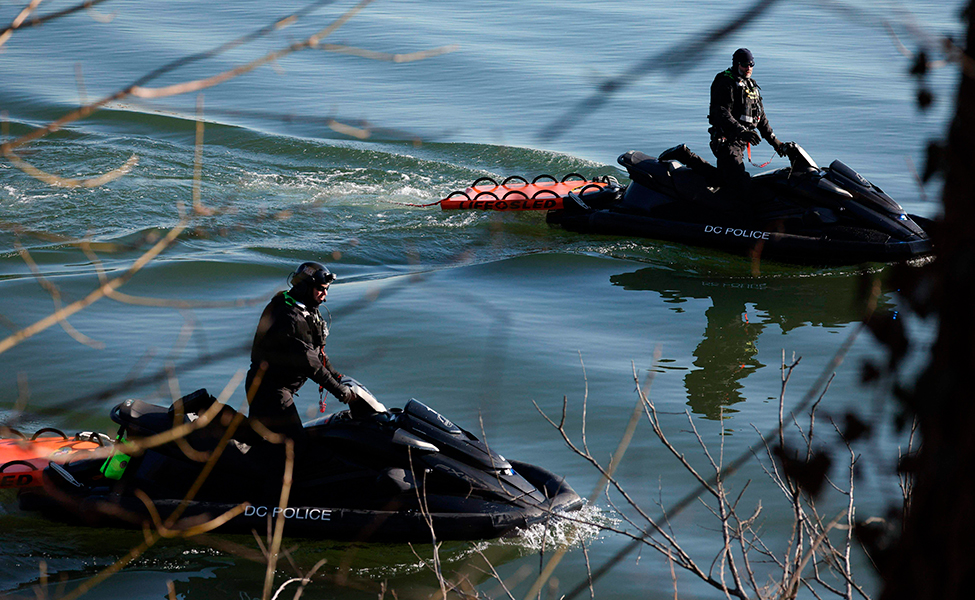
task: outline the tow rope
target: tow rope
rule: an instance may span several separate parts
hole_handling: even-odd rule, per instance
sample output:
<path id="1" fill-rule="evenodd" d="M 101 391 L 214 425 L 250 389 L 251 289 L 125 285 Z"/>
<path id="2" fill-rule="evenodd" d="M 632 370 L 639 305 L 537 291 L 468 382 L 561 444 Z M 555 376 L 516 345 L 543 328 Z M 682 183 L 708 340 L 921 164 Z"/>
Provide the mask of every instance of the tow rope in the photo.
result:
<path id="1" fill-rule="evenodd" d="M 770 164 L 774 158 L 775 154 L 772 155 L 769 160 L 764 163 L 760 165 L 756 164 L 752 161 L 751 150 L 751 144 L 747 144 L 747 156 L 750 163 L 754 166 L 758 168 L 763 168 Z"/>

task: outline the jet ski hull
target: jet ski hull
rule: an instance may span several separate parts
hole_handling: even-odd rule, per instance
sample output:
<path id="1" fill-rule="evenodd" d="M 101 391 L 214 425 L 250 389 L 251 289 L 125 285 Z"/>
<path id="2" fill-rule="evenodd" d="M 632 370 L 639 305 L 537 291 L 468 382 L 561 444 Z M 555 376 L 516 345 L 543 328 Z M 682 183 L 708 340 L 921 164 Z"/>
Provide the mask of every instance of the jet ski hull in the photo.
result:
<path id="1" fill-rule="evenodd" d="M 392 498 L 385 509 L 363 509 L 307 505 L 292 505 L 282 508 L 272 503 L 252 504 L 205 501 L 187 502 L 172 530 L 185 530 L 201 526 L 218 533 L 249 534 L 253 531 L 265 532 L 280 519 L 285 537 L 390 543 L 427 543 L 433 540 L 476 540 L 503 537 L 545 521 L 557 514 L 577 510 L 584 502 L 561 478 L 541 468 L 528 464 L 511 461 L 517 472 L 534 485 L 551 495 L 543 506 L 522 507 L 452 498 L 427 498 L 431 503 L 440 504 L 439 510 L 427 512 L 418 509 L 414 498 L 401 503 Z M 45 475 L 45 495 L 23 494 L 20 499 L 21 509 L 40 511 L 50 518 L 74 524 L 102 527 L 140 528 L 152 519 L 152 512 L 164 521 L 182 503 L 175 499 L 153 500 L 151 512 L 146 503 L 134 496 L 113 494 L 108 487 L 84 493 L 65 484 L 64 478 L 49 471 Z M 224 515 L 235 515 L 211 529 L 210 525 Z M 457 511 L 444 510 L 453 506 Z"/>
<path id="2" fill-rule="evenodd" d="M 932 255 L 934 248 L 930 239 L 910 241 L 870 240 L 863 241 L 836 239 L 827 234 L 811 235 L 782 233 L 743 226 L 732 226 L 687 222 L 638 215 L 606 209 L 576 213 L 561 212 L 549 214 L 549 223 L 577 233 L 641 237 L 701 247 L 712 248 L 748 257 L 805 265 L 849 265 L 871 262 L 886 263 L 901 262 Z M 913 220 L 923 222 L 922 218 L 912 215 Z"/>

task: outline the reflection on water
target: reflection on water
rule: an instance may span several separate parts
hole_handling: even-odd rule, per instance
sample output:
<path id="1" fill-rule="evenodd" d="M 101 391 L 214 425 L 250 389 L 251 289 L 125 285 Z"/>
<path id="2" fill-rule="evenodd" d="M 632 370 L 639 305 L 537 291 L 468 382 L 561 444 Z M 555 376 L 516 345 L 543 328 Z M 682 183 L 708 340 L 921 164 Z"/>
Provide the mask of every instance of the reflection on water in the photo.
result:
<path id="1" fill-rule="evenodd" d="M 765 366 L 757 358 L 758 350 L 755 342 L 765 326 L 761 323 L 748 322 L 745 303 L 725 301 L 720 293 L 714 297 L 714 304 L 705 312 L 707 323 L 703 338 L 693 352 L 695 369 L 686 374 L 684 382 L 688 392 L 689 403 L 695 413 L 703 415 L 710 419 L 721 418 L 721 412 L 730 413 L 735 410 L 727 408 L 744 399 L 739 392 L 743 386 L 741 380 L 753 372 Z"/>
<path id="2" fill-rule="evenodd" d="M 854 272 L 739 278 L 682 273 L 659 267 L 652 267 L 612 276 L 611 282 L 626 289 L 657 292 L 677 312 L 684 312 L 682 304 L 691 299 L 710 299 L 713 305 L 705 311 L 707 323 L 701 340 L 693 352 L 693 368 L 685 377 L 684 381 L 688 396 L 688 404 L 694 413 L 709 419 L 719 419 L 724 414 L 734 412 L 733 405 L 744 400 L 741 392 L 745 377 L 767 366 L 758 360 L 757 339 L 767 327 L 775 324 L 784 334 L 801 326 L 838 327 L 860 320 L 862 313 L 856 300 L 861 275 Z M 878 301 L 878 311 L 888 305 L 888 298 L 882 295 Z"/>
<path id="3" fill-rule="evenodd" d="M 284 589 L 281 598 L 359 599 L 385 597 L 429 597 L 439 586 L 431 570 L 434 554 L 432 544 L 369 544 L 322 540 L 291 540 L 275 574 L 274 590 Z M 189 600 L 217 598 L 261 599 L 265 575 L 262 555 L 256 550 L 253 536 L 224 534 L 179 540 L 162 540 L 137 556 L 134 568 L 114 575 L 96 587 L 90 597 L 153 600 L 172 596 Z M 59 597 L 85 583 L 143 541 L 141 532 L 81 527 L 52 523 L 18 511 L 6 516 L 1 502 L 0 512 L 12 527 L 0 532 L 0 595 L 9 593 L 9 597 Z M 576 548 L 593 542 L 600 534 L 598 528 L 584 523 L 620 524 L 595 505 L 587 505 L 570 520 L 554 519 L 507 538 L 469 542 L 440 542 L 436 554 L 448 578 L 463 579 L 476 586 L 492 581 L 492 571 L 519 559 L 561 547 Z M 318 563 L 316 575 L 305 592 L 295 595 L 301 585 L 300 574 L 310 574 Z M 410 594 L 416 590 L 425 590 L 424 594 Z M 175 594 L 167 593 L 170 583 Z"/>

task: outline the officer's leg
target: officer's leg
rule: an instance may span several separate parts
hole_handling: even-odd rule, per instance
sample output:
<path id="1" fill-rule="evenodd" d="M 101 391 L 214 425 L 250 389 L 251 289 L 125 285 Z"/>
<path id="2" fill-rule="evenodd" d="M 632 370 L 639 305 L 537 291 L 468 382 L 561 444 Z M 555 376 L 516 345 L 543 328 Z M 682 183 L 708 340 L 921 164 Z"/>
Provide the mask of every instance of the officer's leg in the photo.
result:
<path id="1" fill-rule="evenodd" d="M 704 176 L 709 186 L 716 187 L 721 186 L 721 179 L 716 167 L 689 149 L 685 144 L 682 144 L 666 150 L 657 159 L 661 161 L 670 160 L 676 160 L 689 167 L 696 172 Z"/>
<path id="2" fill-rule="evenodd" d="M 249 411 L 249 415 L 254 431 L 262 434 L 265 429 L 291 439 L 293 443 L 295 462 L 300 461 L 305 439 L 304 432 L 299 414 L 289 391 L 277 389 L 260 389 L 253 397 Z M 254 462 L 261 484 L 261 489 L 269 495 L 267 501 L 274 500 L 279 492 L 287 461 L 286 447 L 284 443 L 269 443 L 255 434 L 255 443 L 248 455 Z"/>
<path id="3" fill-rule="evenodd" d="M 724 143 L 714 140 L 711 144 L 712 151 L 717 159 L 717 170 L 722 183 L 723 194 L 728 200 L 734 202 L 740 209 L 747 209 L 750 205 L 750 191 L 751 183 L 750 176 L 745 168 L 744 161 L 744 149 L 741 145 Z"/>
<path id="4" fill-rule="evenodd" d="M 259 423 L 272 432 L 284 435 L 297 442 L 301 440 L 304 433 L 301 420 L 291 395 L 287 390 L 267 390 L 261 389 L 253 398 L 249 411 L 249 417 Z"/>

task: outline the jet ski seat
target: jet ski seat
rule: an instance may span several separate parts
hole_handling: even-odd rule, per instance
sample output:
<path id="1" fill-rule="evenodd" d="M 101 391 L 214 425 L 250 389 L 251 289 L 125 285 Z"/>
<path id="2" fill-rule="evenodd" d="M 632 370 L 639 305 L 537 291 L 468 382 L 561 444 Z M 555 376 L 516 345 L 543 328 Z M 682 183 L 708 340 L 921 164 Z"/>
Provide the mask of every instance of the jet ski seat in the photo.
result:
<path id="1" fill-rule="evenodd" d="M 148 437 L 171 429 L 175 426 L 195 421 L 210 408 L 217 400 L 204 389 L 200 389 L 179 399 L 168 408 L 152 404 L 136 399 L 130 399 L 114 408 L 111 413 L 111 419 L 120 425 L 119 435 L 126 434 L 135 437 Z M 186 439 L 195 450 L 202 451 L 209 451 L 214 449 L 237 413 L 232 407 L 223 405 L 219 413 L 205 426 L 187 433 Z M 235 431 L 231 445 L 246 453 L 247 447 L 256 444 L 260 440 L 246 422 L 242 422 Z M 177 418 L 177 413 L 182 413 L 182 419 Z"/>
<path id="2" fill-rule="evenodd" d="M 112 420 L 120 425 L 120 434 L 127 431 L 137 436 L 150 436 L 173 427 L 173 417 L 169 409 L 136 399 L 130 399 L 116 406 L 111 413 Z"/>
<path id="3" fill-rule="evenodd" d="M 670 161 L 660 161 L 639 151 L 629 151 L 618 157 L 618 163 L 626 169 L 631 179 L 651 189 L 660 190 L 674 189 L 670 175 L 672 167 Z"/>
<path id="4" fill-rule="evenodd" d="M 702 163 L 711 169 L 715 168 L 688 150 L 685 145 L 677 146 L 682 152 L 670 149 L 656 159 L 638 151 L 630 151 L 618 157 L 618 162 L 626 168 L 631 178 L 646 187 L 660 191 L 674 191 L 678 197 L 693 201 L 699 201 L 703 196 L 712 194 L 714 190 L 709 188 L 709 181 L 706 173 L 680 161 L 680 157 L 685 157 L 692 162 Z"/>

